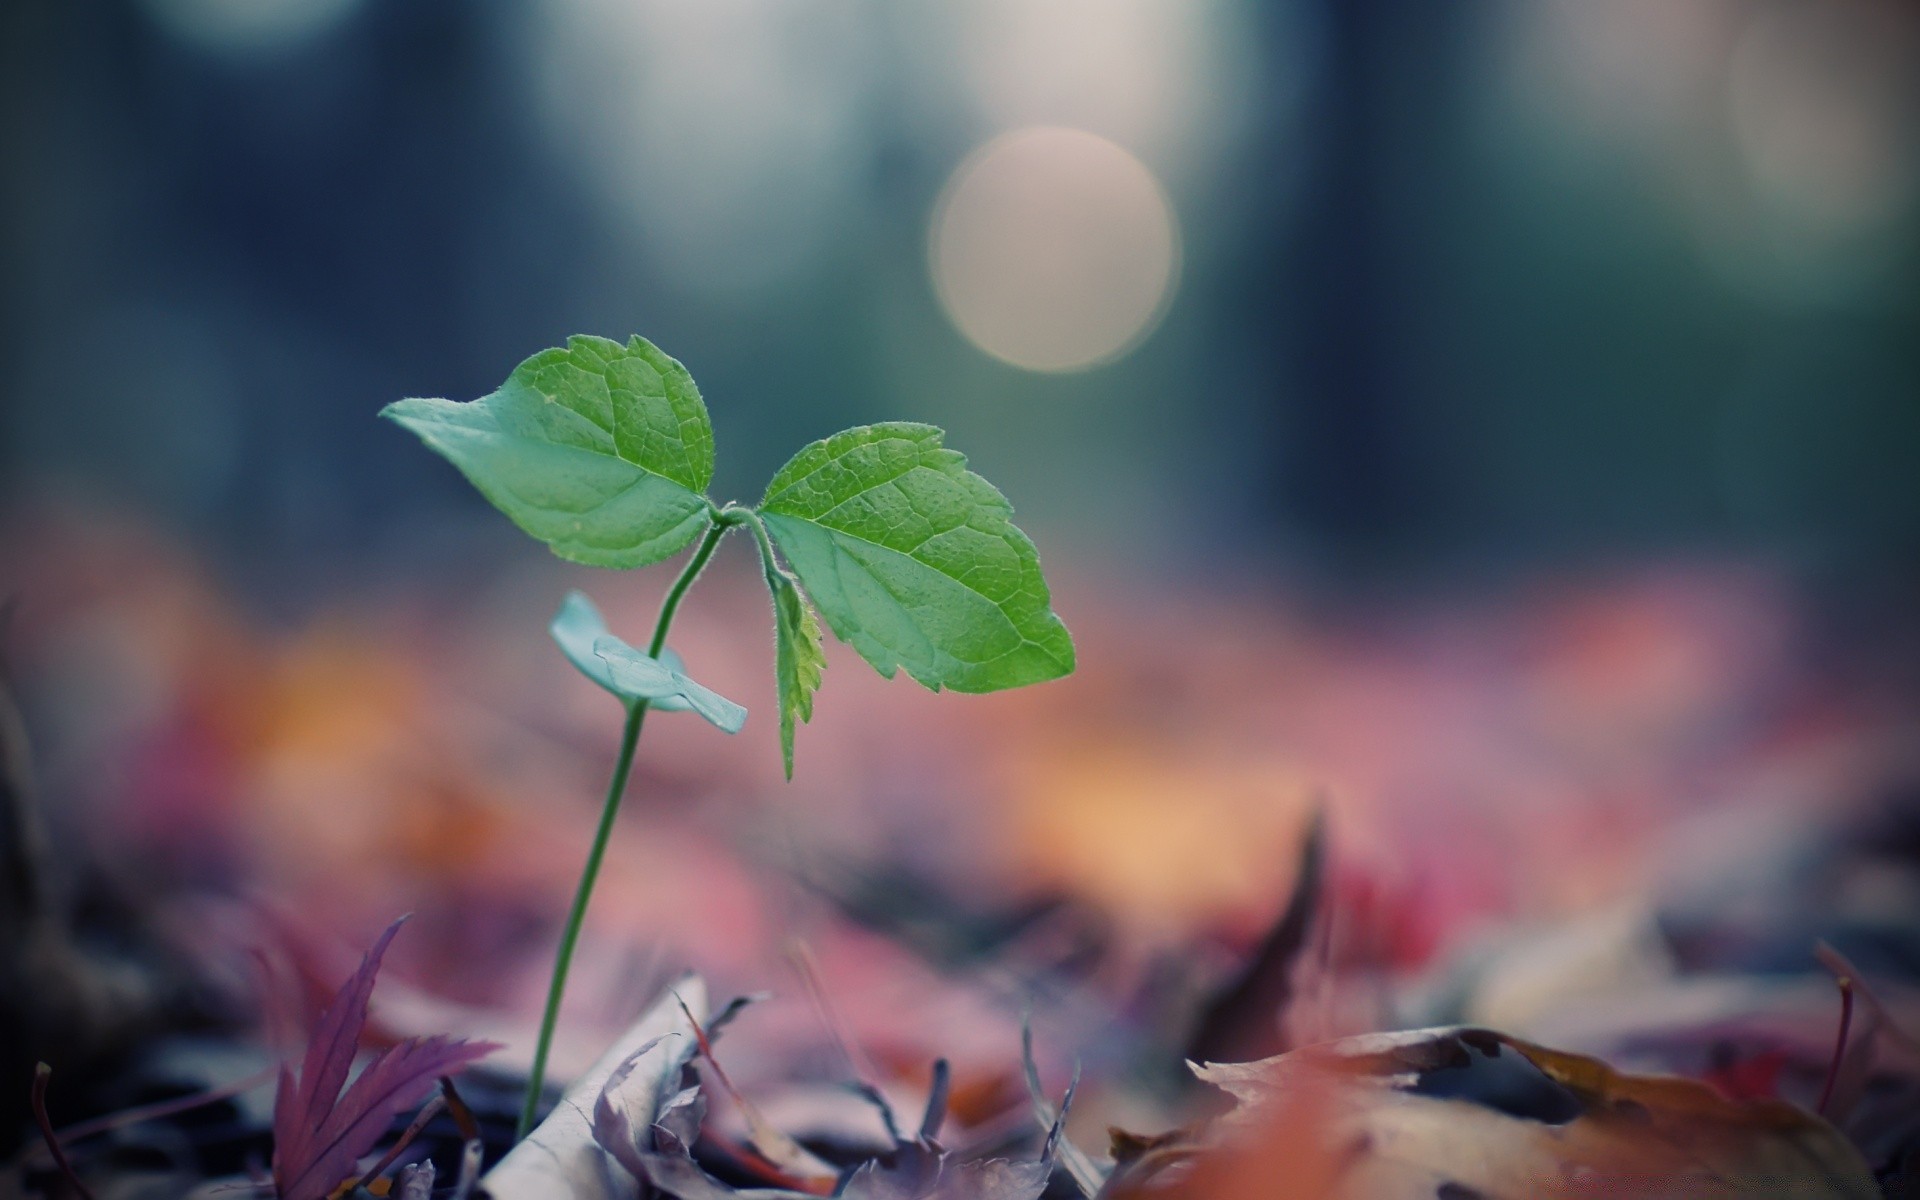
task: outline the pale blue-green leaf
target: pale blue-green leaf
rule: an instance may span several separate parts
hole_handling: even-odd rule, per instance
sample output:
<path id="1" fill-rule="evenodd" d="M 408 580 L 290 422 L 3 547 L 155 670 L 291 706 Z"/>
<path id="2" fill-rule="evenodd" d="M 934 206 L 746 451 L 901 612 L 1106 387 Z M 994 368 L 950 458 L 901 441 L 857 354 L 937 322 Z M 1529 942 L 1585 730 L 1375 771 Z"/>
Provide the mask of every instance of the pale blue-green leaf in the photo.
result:
<path id="1" fill-rule="evenodd" d="M 887 678 L 900 667 L 929 688 L 981 693 L 1056 678 L 1072 672 L 1075 659 L 1071 636 L 1050 607 L 1050 594 L 1032 543 L 1010 520 L 1012 508 L 994 486 L 966 468 L 965 456 L 942 447 L 942 432 L 933 426 L 900 422 L 854 428 L 806 447 L 776 474 L 760 507 L 768 532 L 833 631 Z"/>
<path id="2" fill-rule="evenodd" d="M 639 698 L 622 692 L 615 682 L 609 664 L 594 651 L 596 640 L 611 633 L 596 605 L 582 592 L 576 590 L 568 593 L 550 625 L 550 633 L 566 657 L 583 675 L 625 703 L 631 703 Z M 692 707 L 684 697 L 670 696 L 648 699 L 649 706 L 664 711 L 684 711 Z M 663 650 L 659 660 L 672 671 L 684 674 L 684 663 L 669 646 Z"/>
<path id="3" fill-rule="evenodd" d="M 713 471 L 713 439 L 707 411 L 684 366 L 638 335 L 625 345 L 599 337 L 578 336 L 523 361 L 496 392 L 466 404 L 440 399 L 406 399 L 387 406 L 381 414 L 410 429 L 453 464 L 504 514 L 563 558 L 595 566 L 629 568 L 660 561 L 688 544 L 709 523 L 710 506 L 704 495 Z"/>
<path id="4" fill-rule="evenodd" d="M 679 671 L 635 649 L 617 637 L 605 634 L 593 642 L 593 653 L 606 663 L 616 694 L 654 704 L 678 700 L 726 733 L 736 733 L 744 725 L 748 710 L 694 681 Z"/>

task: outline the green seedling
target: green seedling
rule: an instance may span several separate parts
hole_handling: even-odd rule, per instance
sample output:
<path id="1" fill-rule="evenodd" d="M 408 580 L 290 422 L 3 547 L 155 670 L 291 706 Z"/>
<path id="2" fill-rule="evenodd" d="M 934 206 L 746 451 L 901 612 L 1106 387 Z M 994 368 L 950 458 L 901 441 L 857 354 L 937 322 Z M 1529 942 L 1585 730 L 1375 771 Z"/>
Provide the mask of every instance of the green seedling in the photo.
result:
<path id="1" fill-rule="evenodd" d="M 716 504 L 707 495 L 715 460 L 709 413 L 687 369 L 647 341 L 577 336 L 520 364 L 497 391 L 471 402 L 407 398 L 382 410 L 454 464 L 498 509 L 564 560 L 625 570 L 657 563 L 698 542 L 667 595 L 644 653 L 611 634 L 592 603 L 577 591 L 566 598 L 550 630 L 573 666 L 624 704 L 627 720 L 601 818 L 562 934 L 520 1122 L 521 1137 L 531 1129 L 570 963 L 648 709 L 695 712 L 730 734 L 742 728 L 747 710 L 693 681 L 665 642 L 683 597 L 729 531 L 746 528 L 757 546 L 774 613 L 776 682 L 785 773 L 792 778 L 795 723 L 809 721 L 825 663 L 816 607 L 833 633 L 888 679 L 901 669 L 929 689 L 985 693 L 1062 677 L 1074 669 L 1073 640 L 1053 611 L 1034 545 L 1011 521 L 1012 507 L 932 426 L 898 421 L 852 428 L 805 447 L 777 472 L 758 505 Z"/>

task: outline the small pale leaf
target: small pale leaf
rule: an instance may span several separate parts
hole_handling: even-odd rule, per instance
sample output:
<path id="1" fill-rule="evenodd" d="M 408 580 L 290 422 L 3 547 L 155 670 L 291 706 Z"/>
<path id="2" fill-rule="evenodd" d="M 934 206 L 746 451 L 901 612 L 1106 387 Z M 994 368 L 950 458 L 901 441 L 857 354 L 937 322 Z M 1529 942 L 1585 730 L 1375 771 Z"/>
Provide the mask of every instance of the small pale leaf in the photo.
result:
<path id="1" fill-rule="evenodd" d="M 770 535 L 838 638 L 851 644 L 882 675 L 891 678 L 900 666 L 928 688 L 985 693 L 1056 678 L 1074 670 L 1074 647 L 1067 629 L 1050 608 L 1050 597 L 1033 543 L 1010 521 L 1011 506 L 991 484 L 966 468 L 965 456 L 942 447 L 942 431 L 929 425 L 899 422 L 853 428 L 806 447 L 774 476 L 760 510 Z"/>
<path id="2" fill-rule="evenodd" d="M 635 702 L 644 701 L 651 705 L 664 701 L 678 701 L 727 733 L 737 733 L 748 715 L 745 708 L 721 696 L 657 659 L 647 656 L 616 637 L 605 634 L 594 641 L 593 651 L 607 666 L 614 693 Z"/>
<path id="3" fill-rule="evenodd" d="M 582 592 L 576 590 L 568 593 L 550 625 L 551 636 L 567 658 L 588 679 L 626 703 L 632 703 L 636 698 L 624 693 L 615 683 L 610 665 L 594 651 L 596 640 L 611 634 L 596 605 Z M 649 706 L 662 711 L 684 711 L 692 707 L 687 700 L 677 694 L 648 699 Z M 679 656 L 670 648 L 663 648 L 659 661 L 672 671 L 684 674 L 686 669 Z"/>
<path id="4" fill-rule="evenodd" d="M 381 414 L 405 426 L 454 464 L 501 512 L 564 559 L 602 567 L 633 568 L 662 560 L 688 544 L 707 524 L 711 507 L 703 494 L 713 475 L 714 447 L 708 412 L 684 366 L 637 335 L 626 345 L 598 337 L 579 336 L 523 361 L 496 392 L 466 404 L 440 399 L 406 399 L 387 406 Z"/>

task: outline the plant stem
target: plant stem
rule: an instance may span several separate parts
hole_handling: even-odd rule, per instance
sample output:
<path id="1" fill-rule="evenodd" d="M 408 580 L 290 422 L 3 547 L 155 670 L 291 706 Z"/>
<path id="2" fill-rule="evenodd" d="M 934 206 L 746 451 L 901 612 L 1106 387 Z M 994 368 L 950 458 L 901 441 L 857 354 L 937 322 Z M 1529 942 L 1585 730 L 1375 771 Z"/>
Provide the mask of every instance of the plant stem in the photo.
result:
<path id="1" fill-rule="evenodd" d="M 762 519 L 759 513 L 750 509 L 739 510 L 741 522 L 749 528 L 756 540 L 760 552 L 764 573 L 771 585 L 774 581 L 775 573 L 779 569 L 773 546 Z"/>
<path id="2" fill-rule="evenodd" d="M 668 631 L 682 598 L 707 564 L 722 537 L 732 528 L 743 521 L 742 510 L 731 507 L 711 511 L 712 523 L 702 542 L 677 579 L 664 600 L 648 650 L 649 656 L 657 658 L 663 650 Z"/>
<path id="3" fill-rule="evenodd" d="M 532 1131 L 544 1088 L 544 1076 L 570 966 L 631 768 L 648 705 L 638 700 L 630 706 L 618 755 L 599 821 L 563 930 L 549 987 L 525 1097 L 515 1140 L 522 1140 Z M 735 510 L 715 510 L 713 524 L 666 596 L 649 646 L 649 656 L 659 657 L 670 627 L 681 600 L 706 565 L 722 537 L 740 520 Z"/>

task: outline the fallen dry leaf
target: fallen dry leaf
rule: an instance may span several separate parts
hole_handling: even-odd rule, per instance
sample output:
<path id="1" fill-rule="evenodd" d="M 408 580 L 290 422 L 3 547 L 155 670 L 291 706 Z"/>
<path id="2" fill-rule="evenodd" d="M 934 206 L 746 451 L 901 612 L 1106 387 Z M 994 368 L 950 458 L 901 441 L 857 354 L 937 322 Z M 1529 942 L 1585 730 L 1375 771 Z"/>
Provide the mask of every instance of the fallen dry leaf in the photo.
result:
<path id="1" fill-rule="evenodd" d="M 656 1121 L 665 1102 L 679 1090 L 679 1076 L 698 1047 L 692 1021 L 705 1019 L 709 1004 L 705 982 L 695 975 L 682 978 L 635 1022 L 580 1079 L 570 1086 L 553 1112 L 486 1175 L 481 1190 L 495 1200 L 546 1200 L 562 1196 L 575 1200 L 636 1200 L 641 1186 L 625 1155 L 615 1155 L 596 1134 L 616 1118 L 642 1133 Z"/>
<path id="2" fill-rule="evenodd" d="M 1156 1170 L 1118 1194 L 1210 1200 L 1249 1200 L 1281 1194 L 1306 1200 L 1467 1200 L 1601 1197 L 1640 1200 L 1878 1200 L 1880 1192 L 1860 1154 L 1827 1122 L 1779 1100 L 1732 1101 L 1696 1080 L 1622 1074 L 1596 1059 L 1559 1052 L 1481 1029 L 1446 1028 L 1345 1038 L 1255 1063 L 1197 1066 L 1198 1076 L 1235 1096 L 1237 1108 L 1181 1147 L 1156 1146 Z"/>

